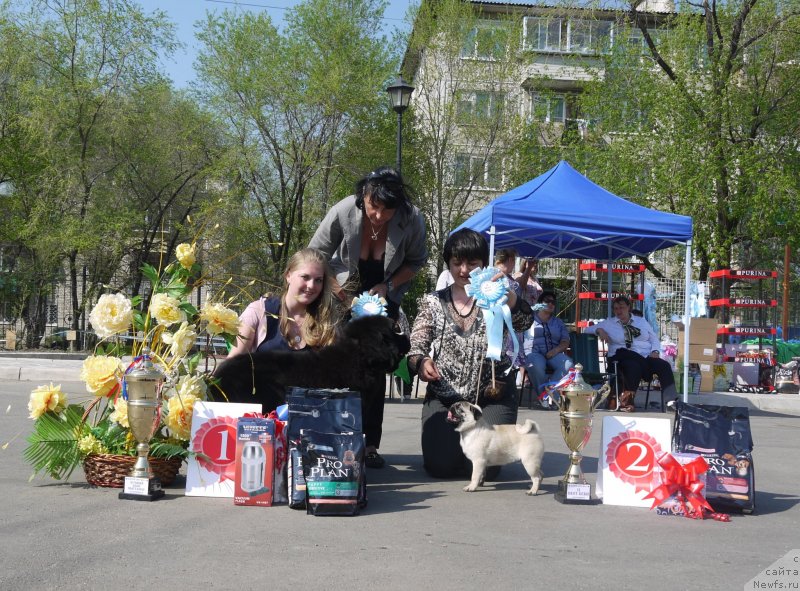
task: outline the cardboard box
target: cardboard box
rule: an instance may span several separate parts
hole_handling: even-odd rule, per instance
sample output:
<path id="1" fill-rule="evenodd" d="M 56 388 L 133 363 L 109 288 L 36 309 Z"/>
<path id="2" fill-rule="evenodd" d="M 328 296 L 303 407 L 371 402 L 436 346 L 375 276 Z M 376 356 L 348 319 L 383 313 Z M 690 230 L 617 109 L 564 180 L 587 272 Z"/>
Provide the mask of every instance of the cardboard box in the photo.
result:
<path id="1" fill-rule="evenodd" d="M 714 377 L 713 365 L 712 369 L 708 371 L 701 371 L 700 378 L 700 393 L 710 393 L 715 391 L 714 384 Z"/>
<path id="2" fill-rule="evenodd" d="M 273 497 L 274 450 L 275 425 L 273 419 L 242 417 L 237 422 L 234 504 L 239 505 L 262 506 L 271 506 Z"/>
<path id="3" fill-rule="evenodd" d="M 712 344 L 689 344 L 689 361 L 698 363 L 713 362 L 717 359 L 717 349 L 716 342 Z M 684 344 L 681 339 L 679 339 L 677 358 L 682 360 L 684 352 Z"/>
<path id="4" fill-rule="evenodd" d="M 717 321 L 713 318 L 692 318 L 691 321 L 689 340 L 690 344 L 715 344 L 717 339 Z M 683 337 L 685 330 L 682 329 L 679 333 L 679 339 Z"/>

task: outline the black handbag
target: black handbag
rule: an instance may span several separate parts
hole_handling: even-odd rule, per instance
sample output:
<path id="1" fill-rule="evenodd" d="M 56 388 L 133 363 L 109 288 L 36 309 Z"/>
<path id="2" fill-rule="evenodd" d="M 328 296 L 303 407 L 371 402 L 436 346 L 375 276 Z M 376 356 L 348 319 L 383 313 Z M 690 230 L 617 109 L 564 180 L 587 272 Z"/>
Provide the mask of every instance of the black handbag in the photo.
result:
<path id="1" fill-rule="evenodd" d="M 679 400 L 675 402 L 676 418 L 673 431 L 672 448 L 673 452 L 684 452 L 702 455 L 709 464 L 706 480 L 705 497 L 715 511 L 751 513 L 755 508 L 755 476 L 752 454 L 753 444 L 749 419 L 749 410 L 745 407 L 737 407 L 702 405 L 690 405 Z"/>

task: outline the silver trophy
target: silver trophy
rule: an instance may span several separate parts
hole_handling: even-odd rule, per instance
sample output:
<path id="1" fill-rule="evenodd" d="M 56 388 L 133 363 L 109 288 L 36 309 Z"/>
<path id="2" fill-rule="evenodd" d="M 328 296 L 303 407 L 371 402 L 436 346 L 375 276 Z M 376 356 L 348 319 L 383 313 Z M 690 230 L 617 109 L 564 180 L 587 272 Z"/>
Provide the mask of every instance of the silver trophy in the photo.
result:
<path id="1" fill-rule="evenodd" d="M 153 473 L 148 460 L 149 444 L 160 423 L 162 396 L 161 392 L 164 376 L 153 364 L 149 355 L 149 350 L 145 348 L 142 353 L 143 361 L 141 365 L 124 376 L 127 393 L 128 416 L 131 432 L 137 443 L 137 459 L 129 475 L 125 477 L 124 490 L 118 495 L 122 499 L 151 501 L 164 496 L 160 481 Z"/>
<path id="2" fill-rule="evenodd" d="M 591 485 L 586 481 L 580 466 L 582 458 L 581 451 L 589 440 L 592 432 L 593 412 L 599 404 L 605 400 L 611 390 L 607 383 L 597 392 L 585 382 L 581 375 L 582 365 L 576 364 L 574 380 L 559 392 L 558 402 L 562 435 L 570 452 L 570 465 L 563 479 L 558 482 L 558 489 L 555 496 L 556 500 L 562 503 L 583 504 L 592 504 L 598 501 L 592 497 Z"/>

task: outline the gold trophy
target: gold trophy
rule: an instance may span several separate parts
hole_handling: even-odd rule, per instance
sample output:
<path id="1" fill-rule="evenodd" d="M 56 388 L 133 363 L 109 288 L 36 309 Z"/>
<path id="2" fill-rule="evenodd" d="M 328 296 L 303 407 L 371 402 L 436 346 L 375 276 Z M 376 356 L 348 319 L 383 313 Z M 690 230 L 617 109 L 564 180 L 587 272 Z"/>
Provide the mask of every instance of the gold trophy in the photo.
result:
<path id="1" fill-rule="evenodd" d="M 160 422 L 162 396 L 161 392 L 164 376 L 153 364 L 149 355 L 149 349 L 145 348 L 142 353 L 143 361 L 141 365 L 124 376 L 127 393 L 128 416 L 131 432 L 137 443 L 137 460 L 129 475 L 125 477 L 124 490 L 118 496 L 122 499 L 152 501 L 164 496 L 160 481 L 153 473 L 148 462 L 149 442 L 157 429 Z"/>
<path id="2" fill-rule="evenodd" d="M 598 392 L 590 387 L 581 377 L 582 365 L 578 364 L 574 366 L 575 373 L 574 380 L 559 391 L 558 403 L 562 435 L 570 452 L 570 465 L 563 479 L 558 482 L 558 489 L 555 496 L 556 500 L 562 503 L 577 504 L 592 504 L 598 501 L 592 497 L 591 486 L 584 477 L 580 464 L 582 458 L 581 451 L 589 440 L 592 432 L 592 414 L 596 407 L 605 400 L 611 390 L 607 383 Z"/>

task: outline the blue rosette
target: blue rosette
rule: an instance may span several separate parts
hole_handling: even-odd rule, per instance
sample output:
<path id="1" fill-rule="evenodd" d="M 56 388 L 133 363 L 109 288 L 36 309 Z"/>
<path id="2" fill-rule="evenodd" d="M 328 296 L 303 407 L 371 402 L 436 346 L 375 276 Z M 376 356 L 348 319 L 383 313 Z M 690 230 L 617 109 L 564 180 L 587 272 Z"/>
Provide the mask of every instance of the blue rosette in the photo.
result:
<path id="1" fill-rule="evenodd" d="M 387 316 L 387 303 L 385 299 L 377 295 L 371 294 L 365 291 L 361 295 L 354 297 L 351 306 L 351 313 L 352 319 L 355 319 L 367 316 Z"/>
<path id="2" fill-rule="evenodd" d="M 483 311 L 486 327 L 488 344 L 486 357 L 499 362 L 503 349 L 503 329 L 504 323 L 508 328 L 513 348 L 513 359 L 517 356 L 519 349 L 519 344 L 514 332 L 511 320 L 511 313 L 507 304 L 509 285 L 509 280 L 499 269 L 492 267 L 474 269 L 470 274 L 470 283 L 465 286 L 467 295 L 475 298 L 477 304 Z M 493 280 L 500 273 L 500 278 Z"/>

